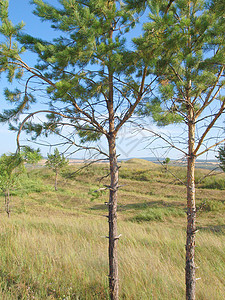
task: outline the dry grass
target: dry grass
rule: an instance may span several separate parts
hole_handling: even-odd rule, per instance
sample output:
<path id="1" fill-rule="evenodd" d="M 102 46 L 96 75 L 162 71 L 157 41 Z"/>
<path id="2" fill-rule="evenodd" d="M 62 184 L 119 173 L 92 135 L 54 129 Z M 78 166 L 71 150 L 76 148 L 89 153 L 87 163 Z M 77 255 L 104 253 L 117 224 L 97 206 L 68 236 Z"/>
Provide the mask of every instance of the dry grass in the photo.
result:
<path id="1" fill-rule="evenodd" d="M 0 222 L 0 299 L 6 300 L 25 299 L 108 299 L 107 287 L 108 283 L 107 234 L 107 219 L 102 216 L 107 212 L 104 203 L 107 199 L 107 193 L 101 195 L 93 202 L 89 201 L 92 197 L 90 192 L 106 183 L 107 179 L 98 184 L 97 179 L 107 173 L 106 165 L 102 164 L 83 171 L 78 175 L 69 176 L 73 170 L 65 171 L 59 182 L 59 191 L 55 193 L 52 185 L 54 181 L 51 171 L 44 169 L 31 171 L 27 183 L 14 193 L 11 219 L 7 219 L 2 210 Z M 185 253 L 185 187 L 176 184 L 171 176 L 163 172 L 159 166 L 137 161 L 122 164 L 121 172 L 124 176 L 121 180 L 120 184 L 124 185 L 119 192 L 119 210 L 118 215 L 119 231 L 122 235 L 118 247 L 119 254 L 120 294 L 120 299 L 185 299 L 184 275 Z M 202 278 L 197 281 L 197 299 L 207 300 L 216 299 L 224 299 L 225 289 L 224 284 L 225 280 L 224 269 L 225 265 L 224 242 L 224 191 L 218 190 L 200 189 L 197 193 L 197 202 L 201 203 L 204 199 L 222 203 L 219 208 L 211 211 L 201 211 L 198 215 L 198 225 L 200 230 L 197 236 L 196 259 L 198 267 L 197 276 Z M 146 180 L 140 180 L 139 175 L 143 170 Z M 151 216 L 152 210 L 156 217 L 149 220 L 143 216 Z M 28 184 L 29 180 L 36 182 L 36 187 Z M 137 223 L 137 218 L 140 214 L 143 218 Z M 180 174 L 185 170 L 179 169 Z"/>

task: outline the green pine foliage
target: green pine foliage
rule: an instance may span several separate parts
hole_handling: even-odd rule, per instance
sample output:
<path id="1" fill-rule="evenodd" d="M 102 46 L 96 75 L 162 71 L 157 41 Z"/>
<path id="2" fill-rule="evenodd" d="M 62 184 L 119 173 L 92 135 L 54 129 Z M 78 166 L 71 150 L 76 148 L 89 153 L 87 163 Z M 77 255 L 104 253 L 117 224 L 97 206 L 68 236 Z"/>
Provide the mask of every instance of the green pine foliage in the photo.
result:
<path id="1" fill-rule="evenodd" d="M 46 166 L 51 169 L 56 173 L 58 173 L 60 169 L 61 169 L 67 165 L 68 164 L 68 160 L 65 158 L 63 154 L 61 156 L 58 149 L 56 148 L 55 147 L 54 154 L 49 154 L 47 155 Z"/>
<path id="2" fill-rule="evenodd" d="M 59 1 L 59 5 L 55 7 L 45 1 L 39 0 L 32 1 L 35 7 L 34 12 L 42 21 L 47 21 L 58 33 L 58 37 L 50 41 L 46 41 L 39 37 L 33 37 L 21 31 L 22 25 L 15 26 L 12 35 L 5 28 L 10 21 L 8 17 L 8 0 L 2 0 L 0 4 L 2 24 L 2 35 L 12 40 L 18 52 L 13 51 L 8 43 L 1 43 L 0 50 L 2 72 L 11 70 L 11 79 L 16 79 L 15 72 L 29 71 L 22 75 L 27 84 L 25 90 L 5 90 L 5 98 L 16 107 L 4 111 L 0 116 L 0 121 L 11 123 L 10 128 L 14 130 L 21 130 L 20 125 L 15 125 L 15 121 L 19 123 L 19 114 L 29 111 L 37 98 L 38 78 L 43 91 L 43 82 L 46 82 L 47 103 L 49 110 L 45 110 L 47 121 L 36 123 L 28 117 L 27 122 L 22 126 L 26 133 L 33 133 L 32 138 L 35 139 L 42 135 L 46 136 L 50 133 L 56 134 L 62 137 L 62 129 L 67 126 L 72 131 L 80 136 L 80 143 L 96 141 L 103 135 L 109 132 L 109 120 L 115 122 L 115 127 L 117 131 L 131 116 L 140 101 L 151 92 L 151 84 L 154 79 L 154 75 L 150 76 L 153 70 L 154 53 L 159 50 L 156 44 L 151 50 L 151 55 L 146 56 L 142 49 L 138 49 L 135 43 L 130 40 L 130 36 L 136 36 L 135 26 L 139 21 L 147 4 L 147 1 L 124 1 L 126 2 L 101 0 L 95 1 L 73 1 L 69 0 Z M 21 55 L 25 50 L 35 53 L 38 58 L 35 66 L 27 66 Z M 109 102 L 113 102 L 113 107 L 116 118 L 109 117 Z M 72 139 L 67 139 L 67 143 L 72 143 Z"/>
<path id="3" fill-rule="evenodd" d="M 42 155 L 41 155 L 39 147 L 37 150 L 36 150 L 30 147 L 31 146 L 26 146 L 22 148 L 24 149 L 23 150 L 21 154 L 25 162 L 29 164 L 35 165 L 42 159 Z"/>
<path id="4" fill-rule="evenodd" d="M 7 189 L 10 189 L 12 188 L 18 183 L 19 179 L 19 175 L 24 172 L 23 164 L 23 160 L 20 154 L 8 154 L 10 155 L 3 154 L 0 158 L 0 187 L 4 193 Z"/>
<path id="5" fill-rule="evenodd" d="M 23 160 L 20 154 L 18 153 L 14 153 L 16 154 L 12 154 L 8 155 L 4 154 L 0 157 L 0 189 L 3 193 L 5 197 L 5 210 L 8 215 L 9 218 L 10 215 L 10 206 L 11 196 L 13 189 L 14 189 L 20 185 L 20 179 L 22 174 L 24 173 Z"/>
<path id="6" fill-rule="evenodd" d="M 220 163 L 220 167 L 225 173 L 225 145 L 224 145 L 220 147 L 219 146 L 218 155 L 217 157 Z"/>
<path id="7" fill-rule="evenodd" d="M 58 149 L 56 148 L 55 147 L 54 154 L 48 154 L 48 159 L 47 157 L 46 163 L 45 163 L 48 168 L 52 169 L 55 174 L 55 191 L 57 191 L 57 189 L 58 175 L 61 169 L 68 165 L 69 161 L 66 159 L 65 158 L 63 154 L 61 156 Z"/>
<path id="8" fill-rule="evenodd" d="M 155 71 L 158 75 L 159 88 L 158 89 L 158 94 L 155 98 L 147 99 L 145 105 L 141 111 L 143 114 L 152 115 L 159 125 L 167 125 L 175 121 L 179 121 L 186 122 L 188 115 L 188 106 L 192 105 L 196 117 L 203 113 L 204 117 L 206 108 L 211 106 L 221 107 L 225 100 L 224 96 L 220 92 L 224 88 L 225 82 L 223 78 L 224 72 L 224 59 L 225 55 L 224 40 L 224 18 L 214 9 L 212 9 L 212 4 L 208 7 L 209 1 L 185 1 L 173 1 L 169 13 L 165 14 L 165 8 L 164 1 L 152 1 L 151 7 L 150 22 L 144 25 L 144 34 L 142 38 L 135 41 L 140 49 L 152 49 L 152 45 L 157 45 L 156 40 L 161 40 L 161 44 L 158 50 L 158 54 Z M 213 119 L 209 117 L 204 122 L 210 120 L 207 124 Z M 187 103 L 189 98 L 191 99 L 191 103 Z"/>
<path id="9" fill-rule="evenodd" d="M 24 72 L 20 65 L 20 57 L 24 52 L 26 48 L 19 46 L 15 39 L 18 34 L 23 28 L 25 24 L 21 22 L 17 25 L 14 26 L 10 20 L 8 14 L 8 8 L 9 4 L 8 1 L 0 0 L 0 17 L 1 21 L 0 30 L 0 34 L 5 38 L 1 40 L 0 47 L 0 72 L 6 73 L 7 79 L 11 84 L 14 78 L 19 79 L 22 77 Z M 28 100 L 32 102 L 30 95 L 27 93 L 22 93 L 17 89 L 11 92 L 6 87 L 5 92 L 6 101 L 7 100 L 15 103 L 15 108 L 11 110 L 5 110 L 3 114 L 0 114 L 0 121 L 5 122 L 11 119 L 18 120 L 18 113 L 23 113 L 25 106 L 28 107 Z M 15 63 L 17 59 L 18 63 Z"/>

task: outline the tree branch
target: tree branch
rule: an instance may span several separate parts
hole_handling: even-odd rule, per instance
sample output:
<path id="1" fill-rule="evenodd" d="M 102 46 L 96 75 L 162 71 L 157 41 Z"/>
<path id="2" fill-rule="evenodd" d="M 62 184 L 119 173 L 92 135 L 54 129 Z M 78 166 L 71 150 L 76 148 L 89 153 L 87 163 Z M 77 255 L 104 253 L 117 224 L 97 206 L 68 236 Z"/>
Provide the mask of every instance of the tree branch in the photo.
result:
<path id="1" fill-rule="evenodd" d="M 195 157 L 197 157 L 205 153 L 211 149 L 219 145 L 224 142 L 225 142 L 225 139 L 221 140 L 220 142 L 216 143 L 213 145 L 209 147 L 200 153 L 195 155 L 197 156 Z"/>
<path id="2" fill-rule="evenodd" d="M 198 151 L 203 142 L 205 137 L 213 126 L 217 120 L 223 112 L 225 108 L 225 99 L 224 102 L 223 102 L 219 111 L 211 122 L 208 126 L 205 131 L 202 135 L 198 143 L 196 148 L 193 153 L 193 155 L 199 156 L 201 154 L 207 152 L 205 151 L 197 155 L 197 151 Z M 209 149 L 212 148 L 211 146 Z"/>
<path id="3" fill-rule="evenodd" d="M 123 118 L 120 123 L 116 126 L 115 133 L 117 133 L 124 123 L 130 118 L 138 104 L 141 101 L 143 94 L 144 85 L 147 73 L 147 71 L 148 67 L 146 65 L 143 72 L 142 81 L 140 87 L 140 89 L 138 93 L 138 96 L 134 104 L 131 106 L 130 107 Z"/>
<path id="4" fill-rule="evenodd" d="M 215 83 L 208 93 L 208 95 L 207 95 L 205 100 L 201 108 L 197 111 L 196 116 L 197 119 L 205 108 L 207 106 L 214 100 L 223 86 L 220 86 L 215 94 L 211 99 L 209 102 L 209 100 L 211 96 L 219 81 L 220 77 L 221 77 L 224 70 L 224 66 L 223 66 L 220 71 L 218 75 L 217 79 Z"/>

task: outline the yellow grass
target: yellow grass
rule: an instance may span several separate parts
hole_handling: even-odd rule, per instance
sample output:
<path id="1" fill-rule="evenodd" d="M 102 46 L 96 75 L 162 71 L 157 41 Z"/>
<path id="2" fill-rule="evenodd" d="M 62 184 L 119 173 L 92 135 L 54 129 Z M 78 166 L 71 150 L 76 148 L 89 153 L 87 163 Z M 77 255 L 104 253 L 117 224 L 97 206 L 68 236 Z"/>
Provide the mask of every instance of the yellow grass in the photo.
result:
<path id="1" fill-rule="evenodd" d="M 98 187 L 97 178 L 105 172 L 106 165 L 98 165 L 72 179 L 61 177 L 58 194 L 50 187 L 54 180 L 52 174 L 44 169 L 31 171 L 30 178 L 37 176 L 44 178 L 44 186 L 41 192 L 15 193 L 12 204 L 12 212 L 10 220 L 1 210 L 0 227 L 0 299 L 6 300 L 25 299 L 108 299 L 108 272 L 107 241 L 106 236 L 108 226 L 104 201 L 108 199 L 105 193 L 92 203 L 91 198 L 90 191 Z M 118 217 L 119 231 L 122 235 L 118 244 L 119 257 L 120 293 L 120 299 L 185 299 L 184 269 L 185 263 L 185 214 L 172 215 L 164 213 L 171 207 L 180 212 L 185 210 L 185 188 L 179 185 L 172 184 L 172 179 L 165 174 L 161 176 L 162 172 L 158 166 L 151 169 L 153 182 L 122 178 L 121 184 L 127 184 L 119 191 L 119 208 Z M 198 216 L 198 225 L 200 230 L 197 234 L 196 262 L 199 267 L 197 277 L 202 278 L 196 282 L 197 299 L 207 300 L 218 299 L 224 299 L 225 289 L 224 284 L 225 280 L 224 227 L 223 223 L 224 211 L 217 211 L 201 212 Z M 199 203 L 209 195 L 214 201 L 222 201 L 224 191 L 200 189 L 197 195 Z M 153 211 L 163 217 L 159 220 L 144 221 L 137 223 L 134 217 L 146 213 L 148 217 Z M 131 169 L 143 168 L 135 162 Z M 126 172 L 131 173 L 128 162 Z"/>

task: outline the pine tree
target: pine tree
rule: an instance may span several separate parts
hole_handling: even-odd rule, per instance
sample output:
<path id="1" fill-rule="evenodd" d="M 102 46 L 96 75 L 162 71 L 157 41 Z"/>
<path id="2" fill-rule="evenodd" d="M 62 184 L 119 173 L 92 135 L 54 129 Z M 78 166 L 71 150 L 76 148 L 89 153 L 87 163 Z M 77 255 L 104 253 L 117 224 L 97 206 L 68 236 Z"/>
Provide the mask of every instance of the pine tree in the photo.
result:
<path id="1" fill-rule="evenodd" d="M 225 173 L 225 145 L 224 145 L 220 147 L 219 146 L 218 155 L 217 157 L 220 163 L 220 167 Z"/>
<path id="2" fill-rule="evenodd" d="M 21 152 L 21 154 L 25 162 L 29 164 L 35 165 L 42 159 L 42 155 L 41 155 L 39 147 L 37 150 L 33 149 L 29 146 L 25 146 Z"/>
<path id="3" fill-rule="evenodd" d="M 67 165 L 68 164 L 68 160 L 63 156 L 65 155 L 60 155 L 59 150 L 56 148 L 55 147 L 54 154 L 49 154 L 47 155 L 47 159 L 46 163 L 45 163 L 48 168 L 52 169 L 55 174 L 55 191 L 57 191 L 57 187 L 58 175 L 61 169 Z"/>
<path id="4" fill-rule="evenodd" d="M 3 192 L 5 196 L 5 210 L 9 218 L 10 216 L 10 202 L 11 192 L 14 187 L 18 184 L 20 175 L 21 175 L 23 171 L 24 171 L 22 166 L 23 164 L 23 160 L 20 154 L 12 154 L 8 155 L 4 154 L 0 157 L 0 188 Z"/>
<path id="5" fill-rule="evenodd" d="M 195 166 L 196 158 L 203 154 L 224 141 L 223 137 L 219 138 L 216 132 L 213 139 L 207 139 L 211 130 L 217 131 L 216 123 L 225 110 L 224 82 L 225 54 L 224 25 L 224 11 L 219 13 L 216 8 L 224 1 L 183 0 L 169 1 L 170 6 L 169 13 L 165 14 L 167 7 L 165 1 L 152 1 L 150 17 L 152 21 L 145 25 L 145 32 L 143 38 L 137 41 L 138 45 L 143 48 L 142 40 L 145 48 L 151 47 L 154 40 L 160 38 L 161 43 L 155 69 L 159 85 L 158 96 L 149 100 L 145 106 L 143 113 L 150 115 L 161 125 L 166 125 L 174 121 L 180 122 L 186 126 L 185 131 L 188 135 L 182 138 L 187 140 L 187 147 L 180 149 L 187 159 L 187 229 L 186 252 L 186 299 L 191 300 L 195 299 L 195 286 L 196 282 L 195 271 L 195 236 L 196 232 L 195 173 Z M 173 147 L 177 149 L 181 147 L 174 142 Z M 153 104 L 156 109 L 152 110 Z"/>
<path id="6" fill-rule="evenodd" d="M 9 79 L 20 78 L 24 74 L 26 81 L 24 92 L 17 89 L 13 91 L 5 90 L 6 99 L 11 102 L 19 104 L 13 109 L 4 111 L 0 118 L 1 122 L 10 122 L 11 129 L 18 130 L 18 147 L 20 133 L 23 128 L 28 133 L 33 133 L 33 138 L 53 133 L 65 139 L 66 144 L 84 149 L 96 150 L 108 157 L 110 168 L 110 179 L 108 208 L 109 238 L 109 287 L 111 299 L 118 299 L 118 269 L 117 246 L 119 237 L 117 231 L 117 195 L 119 187 L 119 172 L 116 149 L 116 138 L 120 129 L 130 119 L 138 105 L 151 91 L 155 76 L 151 76 L 153 68 L 152 60 L 160 42 L 155 39 L 154 47 L 149 50 L 147 57 L 142 49 L 138 50 L 132 42 L 126 39 L 127 33 L 131 36 L 135 25 L 139 20 L 146 6 L 146 1 L 86 0 L 59 0 L 60 8 L 57 8 L 41 0 L 32 0 L 35 7 L 34 13 L 43 21 L 48 21 L 55 30 L 59 32 L 59 37 L 50 42 L 21 33 L 24 24 L 13 26 L 8 17 L 8 0 L 1 0 L 1 9 L 0 14 L 2 22 L 0 30 L 6 40 L 0 44 L 0 63 L 2 72 L 6 71 Z M 38 101 L 38 96 L 35 92 L 39 87 L 42 91 L 44 87 L 48 97 L 48 109 L 31 112 L 19 125 L 15 127 L 15 121 L 19 121 L 19 116 L 29 110 L 34 102 Z M 107 154 L 98 147 L 91 146 L 77 142 L 76 134 L 80 134 L 82 143 L 98 140 L 102 136 L 106 137 L 108 144 Z M 26 49 L 38 55 L 38 61 L 35 66 L 30 66 L 23 60 L 21 55 Z M 32 117 L 39 113 L 46 113 L 47 122 L 36 124 L 32 122 Z M 70 128 L 71 136 L 65 136 L 63 130 L 66 126 Z"/>
<path id="7" fill-rule="evenodd" d="M 162 163 L 165 167 L 166 171 L 168 171 L 168 167 L 170 160 L 169 156 L 168 158 L 167 156 L 164 161 Z"/>

